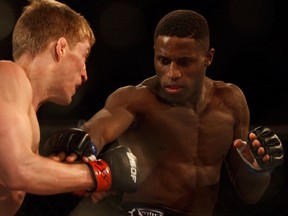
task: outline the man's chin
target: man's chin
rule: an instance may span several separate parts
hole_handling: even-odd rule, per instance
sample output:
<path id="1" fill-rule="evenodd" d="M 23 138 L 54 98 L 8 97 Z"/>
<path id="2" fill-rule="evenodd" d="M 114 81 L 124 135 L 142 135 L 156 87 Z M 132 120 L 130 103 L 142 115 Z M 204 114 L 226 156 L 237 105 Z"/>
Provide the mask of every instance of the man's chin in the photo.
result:
<path id="1" fill-rule="evenodd" d="M 62 106 L 66 106 L 70 104 L 72 102 L 72 98 L 67 98 L 64 100 L 65 99 L 52 101 L 54 103 Z"/>

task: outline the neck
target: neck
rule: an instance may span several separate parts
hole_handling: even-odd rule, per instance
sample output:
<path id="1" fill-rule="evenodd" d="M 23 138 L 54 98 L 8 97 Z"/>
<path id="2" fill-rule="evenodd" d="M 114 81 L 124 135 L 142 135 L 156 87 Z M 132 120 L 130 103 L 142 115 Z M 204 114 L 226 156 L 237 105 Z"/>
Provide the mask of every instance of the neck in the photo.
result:
<path id="1" fill-rule="evenodd" d="M 37 112 L 37 111 L 43 103 L 47 100 L 46 87 L 45 83 L 47 83 L 47 79 L 42 77 L 45 76 L 39 68 L 42 66 L 38 67 L 37 61 L 33 58 L 25 54 L 24 54 L 16 61 L 15 62 L 22 67 L 30 83 L 32 90 L 32 105 L 35 111 Z"/>
<path id="2" fill-rule="evenodd" d="M 199 90 L 195 95 L 196 95 L 191 102 L 191 104 L 190 104 L 193 108 L 197 114 L 199 114 L 203 112 L 203 111 L 206 107 L 209 102 L 209 96 L 208 98 L 210 82 L 204 79 L 203 84 Z"/>

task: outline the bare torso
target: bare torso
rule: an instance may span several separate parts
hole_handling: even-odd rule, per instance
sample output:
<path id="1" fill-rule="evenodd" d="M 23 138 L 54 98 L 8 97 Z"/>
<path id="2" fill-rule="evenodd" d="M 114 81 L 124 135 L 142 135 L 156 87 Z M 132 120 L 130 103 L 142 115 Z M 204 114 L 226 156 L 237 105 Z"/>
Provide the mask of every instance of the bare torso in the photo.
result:
<path id="1" fill-rule="evenodd" d="M 233 130 L 235 123 L 235 119 L 228 105 L 223 99 L 227 93 L 227 89 L 217 88 L 215 82 L 207 92 L 204 105 L 202 110 L 197 113 L 192 107 L 176 105 L 175 106 L 162 102 L 153 95 L 149 90 L 145 90 L 146 106 L 139 109 L 136 123 L 119 138 L 120 143 L 130 146 L 131 150 L 135 153 L 138 159 L 141 172 L 140 178 L 142 183 L 140 189 L 134 193 L 126 193 L 124 197 L 124 201 L 147 203 L 158 206 L 163 206 L 188 212 L 192 215 L 199 213 L 202 215 L 212 215 L 218 192 L 218 185 L 220 177 L 220 170 L 223 162 L 232 144 L 233 138 Z"/>
<path id="2" fill-rule="evenodd" d="M 2 114 L 7 116 L 6 111 L 12 113 L 17 113 L 21 115 L 25 122 L 29 122 L 29 125 L 26 126 L 27 131 L 21 131 L 24 133 L 32 134 L 31 141 L 31 146 L 27 146 L 32 149 L 32 151 L 36 153 L 38 151 L 40 136 L 39 124 L 37 119 L 36 112 L 32 105 L 32 92 L 31 87 L 25 74 L 23 70 L 19 68 L 15 64 L 11 62 L 7 62 L 3 61 L 0 65 L 0 71 L 1 83 L 3 82 L 2 88 L 2 93 L 6 92 L 6 98 L 1 98 L 1 103 L 5 103 L 10 105 L 8 106 L 2 106 Z M 25 193 L 21 191 L 11 191 L 1 184 L 0 185 L 0 216 L 12 216 L 21 204 L 25 196 Z M 5 127 L 12 130 L 11 136 L 15 136 L 16 140 L 19 135 L 16 130 L 14 135 L 13 129 L 16 126 L 17 122 L 10 121 L 12 122 L 6 122 Z M 7 143 L 4 147 L 7 151 L 12 152 L 13 148 L 16 148 L 16 146 L 12 146 Z M 14 103 L 6 103 L 5 99 L 10 100 L 9 97 L 13 98 Z M 22 145 L 26 145 L 26 141 L 22 140 Z M 19 140 L 19 146 L 21 143 Z M 5 145 L 2 142 L 1 145 Z M 8 70 L 11 68 L 11 71 Z M 10 162 L 13 164 L 13 161 Z M 7 74 L 10 73 L 11 75 Z"/>
<path id="3" fill-rule="evenodd" d="M 14 215 L 14 214 L 23 202 L 26 193 L 22 191 L 11 191 L 5 187 L 4 187 L 0 185 L 0 216 L 9 216 Z M 39 144 L 40 136 L 39 126 L 38 123 L 34 109 L 31 104 L 30 115 L 29 115 L 31 123 L 31 128 L 33 132 L 33 144 L 31 147 L 33 150 L 33 152 L 37 153 Z"/>

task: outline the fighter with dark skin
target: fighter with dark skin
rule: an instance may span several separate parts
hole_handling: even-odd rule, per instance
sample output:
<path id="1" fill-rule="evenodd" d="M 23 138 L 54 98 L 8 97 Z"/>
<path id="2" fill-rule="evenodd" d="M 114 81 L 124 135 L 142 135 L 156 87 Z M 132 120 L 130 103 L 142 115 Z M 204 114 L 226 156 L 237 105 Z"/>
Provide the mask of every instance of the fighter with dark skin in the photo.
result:
<path id="1" fill-rule="evenodd" d="M 117 139 L 120 145 L 128 146 L 137 158 L 140 171 L 138 182 L 140 184 L 136 192 L 125 192 L 122 201 L 122 211 L 116 215 L 165 215 L 212 216 L 217 199 L 222 165 L 226 164 L 232 182 L 240 198 L 244 201 L 251 204 L 259 201 L 270 183 L 271 173 L 275 167 L 281 165 L 284 159 L 281 141 L 273 131 L 266 127 L 258 127 L 250 132 L 250 115 L 248 105 L 242 90 L 236 85 L 210 79 L 206 75 L 207 68 L 211 65 L 215 52 L 214 48 L 210 48 L 208 23 L 204 17 L 194 11 L 186 10 L 177 10 L 169 13 L 161 19 L 156 28 L 154 36 L 154 62 L 156 75 L 145 80 L 137 86 L 127 86 L 119 88 L 108 97 L 104 107 L 83 125 L 82 129 L 89 134 L 93 142 L 100 150 L 107 144 Z"/>
<path id="2" fill-rule="evenodd" d="M 145 80 L 137 86 L 128 86 L 120 88 L 111 94 L 108 98 L 103 109 L 96 113 L 82 128 L 90 134 L 93 142 L 101 149 L 105 144 L 117 138 L 120 144 L 129 146 L 132 152 L 137 156 L 140 170 L 140 186 L 136 192 L 123 194 L 123 206 L 128 206 L 125 212 L 137 211 L 141 208 L 163 209 L 164 213 L 173 210 L 175 216 L 178 211 L 185 215 L 212 216 L 217 198 L 221 167 L 224 162 L 227 166 L 233 183 L 240 197 L 247 203 L 256 203 L 260 199 L 270 183 L 270 168 L 283 163 L 283 151 L 280 140 L 271 130 L 262 127 L 250 133 L 248 141 L 251 145 L 246 145 L 250 124 L 249 109 L 244 95 L 240 88 L 233 84 L 212 80 L 206 76 L 206 70 L 212 63 L 215 51 L 209 44 L 209 27 L 204 17 L 195 12 L 187 10 L 177 10 L 166 15 L 157 25 L 154 36 L 154 62 L 156 75 Z M 251 152 L 250 148 L 255 148 L 256 152 Z M 262 138 L 257 140 L 257 135 Z"/>

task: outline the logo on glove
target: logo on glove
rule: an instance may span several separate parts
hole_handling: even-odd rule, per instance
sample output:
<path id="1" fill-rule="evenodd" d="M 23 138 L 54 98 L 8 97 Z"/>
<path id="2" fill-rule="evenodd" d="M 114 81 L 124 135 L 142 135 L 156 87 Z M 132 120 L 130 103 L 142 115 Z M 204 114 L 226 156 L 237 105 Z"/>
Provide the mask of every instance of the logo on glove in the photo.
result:
<path id="1" fill-rule="evenodd" d="M 128 152 L 126 153 L 129 159 L 130 167 L 131 167 L 130 170 L 131 175 L 130 175 L 132 179 L 134 182 L 135 184 L 137 181 L 137 170 L 136 161 L 136 157 L 130 152 Z"/>

